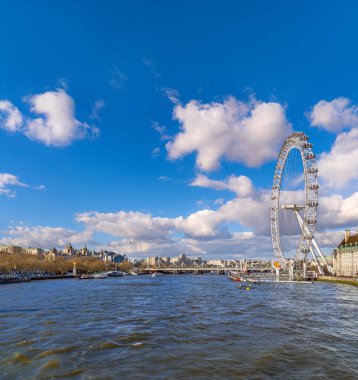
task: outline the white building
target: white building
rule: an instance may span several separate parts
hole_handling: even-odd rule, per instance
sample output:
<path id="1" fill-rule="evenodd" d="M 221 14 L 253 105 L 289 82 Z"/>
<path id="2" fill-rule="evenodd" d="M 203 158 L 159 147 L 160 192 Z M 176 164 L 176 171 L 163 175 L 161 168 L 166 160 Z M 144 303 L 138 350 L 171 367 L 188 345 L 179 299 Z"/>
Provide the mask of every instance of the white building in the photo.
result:
<path id="1" fill-rule="evenodd" d="M 209 266 L 220 267 L 224 267 L 225 262 L 222 260 L 208 260 L 207 263 Z"/>
<path id="2" fill-rule="evenodd" d="M 353 277 L 357 275 L 358 271 L 358 234 L 352 235 L 350 234 L 350 230 L 346 230 L 344 239 L 342 241 L 334 251 L 333 256 L 333 269 L 336 276 Z"/>
<path id="3" fill-rule="evenodd" d="M 54 261 L 58 255 L 59 254 L 56 248 L 54 246 L 53 248 L 46 252 L 45 253 L 45 260 L 50 261 Z"/>
<path id="4" fill-rule="evenodd" d="M 46 252 L 41 248 L 34 248 L 31 247 L 27 248 L 22 248 L 22 253 L 30 255 L 42 255 Z"/>
<path id="5" fill-rule="evenodd" d="M 187 265 L 191 264 L 191 260 L 184 254 L 181 254 L 177 257 L 175 257 L 171 259 L 172 264 L 173 263 L 177 266 L 189 266 Z"/>
<path id="6" fill-rule="evenodd" d="M 71 256 L 76 254 L 74 253 L 76 253 L 74 248 L 72 246 L 70 242 L 69 244 L 65 246 L 66 247 L 62 250 L 61 254 L 65 256 Z"/>
<path id="7" fill-rule="evenodd" d="M 21 254 L 22 252 L 22 247 L 18 246 L 11 245 L 9 246 L 0 246 L 0 252 L 7 253 L 17 254 Z"/>

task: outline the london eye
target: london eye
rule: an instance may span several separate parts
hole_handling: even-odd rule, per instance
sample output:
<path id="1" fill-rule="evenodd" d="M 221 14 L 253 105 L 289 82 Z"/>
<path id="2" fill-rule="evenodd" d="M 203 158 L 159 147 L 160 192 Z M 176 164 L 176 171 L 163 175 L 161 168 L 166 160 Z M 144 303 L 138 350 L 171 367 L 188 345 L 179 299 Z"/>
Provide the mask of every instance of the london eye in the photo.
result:
<path id="1" fill-rule="evenodd" d="M 316 157 L 312 150 L 312 146 L 307 135 L 302 132 L 293 132 L 286 140 L 281 148 L 275 168 L 271 200 L 271 232 L 273 249 L 277 265 L 282 269 L 301 268 L 310 253 L 317 264 L 319 272 L 322 273 L 321 262 L 328 267 L 326 260 L 314 238 L 317 219 L 318 195 L 318 173 Z M 318 256 L 322 259 L 320 263 Z"/>

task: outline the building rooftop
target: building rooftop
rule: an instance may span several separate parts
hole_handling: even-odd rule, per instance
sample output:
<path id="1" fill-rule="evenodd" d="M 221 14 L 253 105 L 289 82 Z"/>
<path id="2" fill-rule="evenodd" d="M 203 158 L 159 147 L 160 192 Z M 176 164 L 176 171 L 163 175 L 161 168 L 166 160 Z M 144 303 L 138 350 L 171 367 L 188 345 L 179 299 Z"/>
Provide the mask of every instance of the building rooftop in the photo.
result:
<path id="1" fill-rule="evenodd" d="M 357 234 L 346 236 L 348 237 L 343 238 L 339 245 L 338 244 L 338 248 L 342 247 L 346 245 L 358 243 L 358 233 L 355 233 Z"/>

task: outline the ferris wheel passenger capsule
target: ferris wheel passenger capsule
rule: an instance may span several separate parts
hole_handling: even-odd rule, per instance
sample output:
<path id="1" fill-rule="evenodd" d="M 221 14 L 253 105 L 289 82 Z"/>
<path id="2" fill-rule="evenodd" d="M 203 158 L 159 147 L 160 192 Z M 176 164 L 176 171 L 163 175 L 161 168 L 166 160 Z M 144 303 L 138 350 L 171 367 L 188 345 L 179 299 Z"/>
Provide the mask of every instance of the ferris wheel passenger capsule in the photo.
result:
<path id="1" fill-rule="evenodd" d="M 309 153 L 305 155 L 305 159 L 311 159 L 309 160 L 314 159 L 316 158 L 316 155 L 312 153 Z"/>
<path id="2" fill-rule="evenodd" d="M 307 173 L 312 174 L 318 173 L 318 168 L 314 167 L 309 168 L 307 169 Z"/>
<path id="3" fill-rule="evenodd" d="M 306 149 L 312 148 L 313 144 L 309 142 L 304 142 L 302 145 L 303 148 Z"/>
<path id="4" fill-rule="evenodd" d="M 305 223 L 308 224 L 316 224 L 317 221 L 316 218 L 305 218 Z"/>

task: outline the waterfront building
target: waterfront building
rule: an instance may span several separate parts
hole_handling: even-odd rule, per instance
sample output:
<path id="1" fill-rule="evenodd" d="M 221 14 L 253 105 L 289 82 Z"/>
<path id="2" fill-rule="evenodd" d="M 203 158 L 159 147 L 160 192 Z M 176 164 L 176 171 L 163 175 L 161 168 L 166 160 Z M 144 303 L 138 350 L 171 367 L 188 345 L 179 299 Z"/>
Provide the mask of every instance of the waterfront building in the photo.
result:
<path id="1" fill-rule="evenodd" d="M 350 230 L 346 230 L 344 238 L 338 246 L 333 253 L 333 268 L 335 276 L 352 277 L 357 276 L 358 272 L 358 233 L 351 235 Z"/>
<path id="2" fill-rule="evenodd" d="M 69 244 L 65 246 L 65 247 L 62 251 L 62 255 L 67 256 L 71 256 L 76 254 L 76 252 L 74 248 L 72 246 L 70 242 Z"/>
<path id="3" fill-rule="evenodd" d="M 45 253 L 45 260 L 50 261 L 54 261 L 55 259 L 58 255 L 59 254 L 56 248 L 54 246 L 53 248 L 46 252 Z"/>
<path id="4" fill-rule="evenodd" d="M 102 256 L 101 256 L 103 261 L 118 263 L 125 261 L 126 257 L 125 255 L 119 254 L 115 252 L 109 251 L 101 251 Z"/>
<path id="5" fill-rule="evenodd" d="M 109 251 L 101 250 L 97 255 L 97 257 L 103 261 L 111 261 L 111 256 Z"/>
<path id="6" fill-rule="evenodd" d="M 43 255 L 45 251 L 41 248 L 34 248 L 31 247 L 27 248 L 22 248 L 22 253 L 30 255 Z"/>
<path id="7" fill-rule="evenodd" d="M 127 259 L 127 258 L 125 254 L 115 254 L 112 258 L 112 262 L 117 263 L 121 263 L 128 260 Z"/>
<path id="8" fill-rule="evenodd" d="M 80 256 L 90 256 L 91 254 L 91 253 L 86 246 L 85 244 L 85 246 L 77 251 L 77 254 Z"/>
<path id="9" fill-rule="evenodd" d="M 179 256 L 172 259 L 171 262 L 175 264 L 177 266 L 188 266 L 192 263 L 190 259 L 184 254 L 180 254 Z"/>
<path id="10" fill-rule="evenodd" d="M 151 268 L 156 268 L 165 267 L 163 268 L 170 266 L 171 262 L 171 261 L 170 257 L 164 257 L 150 256 L 143 260 L 144 261 L 140 264 L 144 266 L 144 267 Z"/>
<path id="11" fill-rule="evenodd" d="M 208 260 L 207 263 L 209 266 L 220 267 L 224 267 L 225 262 L 222 260 Z"/>
<path id="12" fill-rule="evenodd" d="M 7 253 L 17 254 L 21 254 L 22 252 L 22 247 L 13 245 L 8 245 L 10 246 L 0 246 L 0 252 Z"/>
<path id="13" fill-rule="evenodd" d="M 161 262 L 166 266 L 169 266 L 171 262 L 171 261 L 170 257 L 160 257 Z"/>
<path id="14" fill-rule="evenodd" d="M 192 259 L 188 258 L 190 264 L 196 266 L 205 266 L 207 265 L 207 261 L 202 260 L 202 258 L 200 257 L 196 257 L 198 258 L 194 258 Z"/>
<path id="15" fill-rule="evenodd" d="M 144 265 L 147 267 L 153 268 L 158 267 L 158 263 L 160 267 L 160 262 L 161 262 L 160 258 L 155 256 L 150 256 L 152 257 L 147 257 L 144 261 Z"/>

